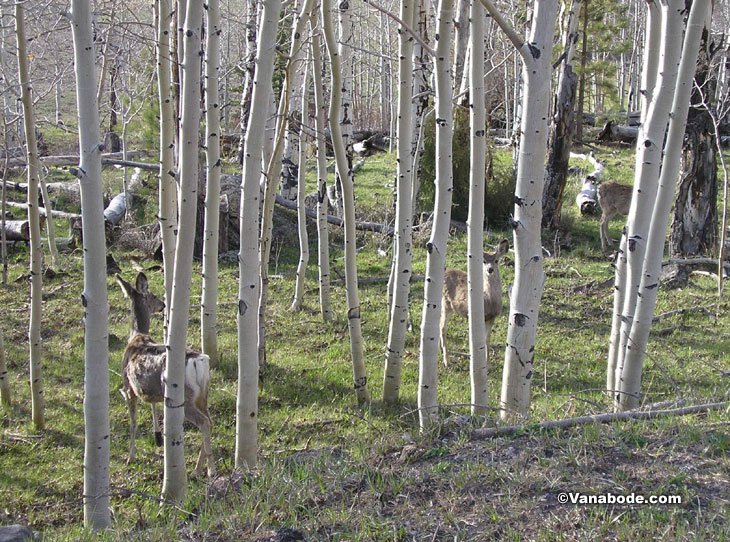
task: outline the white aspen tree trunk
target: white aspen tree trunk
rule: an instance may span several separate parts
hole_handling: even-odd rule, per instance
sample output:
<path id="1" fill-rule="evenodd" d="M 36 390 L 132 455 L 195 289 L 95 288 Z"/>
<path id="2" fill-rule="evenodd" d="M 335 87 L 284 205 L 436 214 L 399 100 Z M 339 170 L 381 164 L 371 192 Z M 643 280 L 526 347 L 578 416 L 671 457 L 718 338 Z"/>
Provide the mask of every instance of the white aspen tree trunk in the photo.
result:
<path id="1" fill-rule="evenodd" d="M 251 103 L 244 143 L 243 172 L 240 217 L 239 287 L 238 304 L 238 388 L 237 392 L 235 468 L 252 468 L 256 465 L 258 441 L 257 434 L 259 361 L 257 344 L 258 334 L 258 308 L 260 290 L 259 225 L 260 178 L 264 145 L 264 129 L 269 109 L 277 29 L 281 0 L 264 0 L 257 42 L 256 66 Z"/>
<path id="2" fill-rule="evenodd" d="M 313 78 L 316 115 L 315 119 L 316 135 L 317 183 L 317 218 L 319 286 L 320 310 L 323 321 L 327 322 L 332 321 L 329 250 L 329 240 L 327 220 L 328 206 L 326 144 L 325 134 L 327 105 L 324 100 L 323 85 L 323 69 L 321 55 L 321 44 L 319 31 L 315 29 L 313 24 L 314 16 L 309 19 L 312 30 L 312 39 L 311 44 L 313 60 Z"/>
<path id="3" fill-rule="evenodd" d="M 455 31 L 453 70 L 454 79 L 453 84 L 456 93 L 458 93 L 461 89 L 464 73 L 467 68 L 467 59 L 469 44 L 469 26 L 470 0 L 456 0 L 456 20 L 454 21 Z"/>
<path id="4" fill-rule="evenodd" d="M 183 423 L 184 419 L 185 367 L 186 345 L 189 318 L 193 247 L 195 234 L 199 164 L 200 88 L 201 68 L 200 57 L 203 4 L 198 0 L 188 0 L 184 29 L 184 55 L 181 103 L 179 186 L 179 221 L 167 343 L 167 360 L 164 379 L 165 384 L 164 419 L 164 472 L 162 496 L 174 502 L 182 502 L 185 498 L 187 479 L 184 451 Z"/>
<path id="5" fill-rule="evenodd" d="M 203 353 L 209 356 L 211 365 L 215 366 L 219 360 L 217 340 L 218 264 L 220 190 L 221 161 L 220 148 L 221 112 L 219 96 L 220 44 L 220 7 L 219 0 L 208 0 L 206 11 L 207 15 L 205 97 L 206 145 L 206 166 L 207 170 L 203 246 L 202 292 L 201 303 L 201 344 Z"/>
<path id="6" fill-rule="evenodd" d="M 641 114 L 641 126 L 645 125 L 650 102 L 655 88 L 659 58 L 662 14 L 656 2 L 647 3 L 647 15 L 644 51 L 640 86 Z M 627 264 L 626 247 L 626 230 L 623 232 L 615 263 L 614 300 L 613 304 L 612 329 L 609 341 L 609 350 L 607 364 L 606 388 L 609 395 L 616 398 L 616 368 L 618 363 L 620 348 L 620 336 L 622 311 L 625 298 L 627 279 L 626 268 Z"/>
<path id="7" fill-rule="evenodd" d="M 411 154 L 412 168 L 412 212 L 415 216 L 418 193 L 420 186 L 420 158 L 423 152 L 423 135 L 426 113 L 429 108 L 430 96 L 430 73 L 429 58 L 425 49 L 422 44 L 417 41 L 413 44 L 413 96 L 411 116 L 412 120 Z M 418 34 L 424 42 L 428 43 L 427 29 L 428 25 L 428 9 L 426 5 L 426 0 L 417 0 L 412 27 Z"/>
<path id="8" fill-rule="evenodd" d="M 268 266 L 270 255 L 274 207 L 276 192 L 282 169 L 282 158 L 287 119 L 289 113 L 294 73 L 301 54 L 301 39 L 310 15 L 313 0 L 305 0 L 304 4 L 293 23 L 291 44 L 288 62 L 285 71 L 284 83 L 279 102 L 273 152 L 266 163 L 263 206 L 261 222 L 261 233 L 259 246 L 261 265 L 260 271 L 261 277 L 261 284 L 258 311 L 259 320 L 258 343 L 259 363 L 261 367 L 266 367 L 266 328 L 265 323 L 268 300 Z"/>
<path id="9" fill-rule="evenodd" d="M 291 306 L 291 310 L 300 310 L 303 302 L 306 269 L 309 261 L 309 240 L 307 235 L 305 198 L 306 192 L 305 174 L 306 170 L 306 156 L 307 146 L 303 127 L 309 114 L 309 89 L 308 64 L 305 64 L 302 82 L 302 92 L 300 96 L 301 112 L 301 122 L 298 136 L 299 150 L 297 176 L 297 218 L 298 236 L 300 248 L 300 256 L 296 272 L 295 295 Z"/>
<path id="10" fill-rule="evenodd" d="M 252 88 L 255 71 L 256 45 L 256 35 L 257 10 L 258 2 L 255 0 L 245 0 L 246 11 L 244 16 L 245 20 L 245 56 L 243 65 L 245 70 L 242 93 L 241 124 L 242 134 L 242 138 L 245 137 L 252 96 Z"/>
<path id="11" fill-rule="evenodd" d="M 30 84 L 28 73 L 28 61 L 24 23 L 24 9 L 22 4 L 16 3 L 15 8 L 18 69 L 26 144 L 28 189 L 27 193 L 28 215 L 30 226 L 30 277 L 29 360 L 32 419 L 36 430 L 42 430 L 45 426 L 45 402 L 43 389 L 41 324 L 42 316 L 42 262 L 43 258 L 38 203 L 38 188 L 40 183 L 41 167 L 35 134 L 35 122 Z"/>
<path id="12" fill-rule="evenodd" d="M 9 376 L 7 368 L 4 344 L 4 339 L 2 330 L 0 328 L 0 406 L 7 410 L 11 405 L 11 390 Z"/>
<path id="13" fill-rule="evenodd" d="M 350 109 L 342 106 L 342 91 L 344 87 L 340 54 L 337 47 L 333 28 L 331 0 L 322 0 L 321 7 L 324 34 L 330 61 L 332 78 L 329 117 L 332 144 L 335 152 L 336 167 L 341 184 L 344 216 L 345 251 L 345 278 L 348 309 L 347 313 L 353 371 L 354 388 L 358 402 L 362 404 L 369 401 L 366 370 L 364 360 L 364 350 L 361 326 L 361 312 L 357 278 L 356 253 L 356 236 L 354 210 L 354 191 L 352 179 L 352 172 L 346 152 L 345 143 L 341 129 L 345 120 L 339 116 Z M 340 10 L 344 6 L 340 3 Z"/>
<path id="14" fill-rule="evenodd" d="M 301 143 L 301 125 L 304 121 L 303 117 L 297 121 L 296 117 L 298 112 L 294 107 L 290 107 L 284 137 L 284 144 L 280 180 L 280 192 L 283 197 L 294 201 L 297 197 L 297 184 L 300 165 L 299 154 Z M 297 54 L 297 61 L 288 72 L 291 77 L 291 91 L 290 104 L 295 105 L 300 104 L 302 96 L 300 93 L 302 89 L 303 77 L 305 68 L 300 54 Z"/>
<path id="15" fill-rule="evenodd" d="M 80 182 L 84 259 L 84 289 L 82 303 L 84 307 L 85 345 L 84 411 L 85 428 L 84 473 L 84 522 L 86 527 L 95 530 L 108 528 L 111 524 L 109 490 L 110 423 L 109 418 L 109 388 L 108 305 L 106 273 L 106 255 L 101 155 L 102 147 L 99 130 L 99 111 L 94 94 L 96 75 L 90 3 L 80 0 L 72 0 L 71 14 L 74 48 L 74 66 L 76 75 L 80 162 L 77 174 Z"/>
<path id="16" fill-rule="evenodd" d="M 693 0 L 683 44 L 681 59 L 670 115 L 669 125 L 657 195 L 653 208 L 638 294 L 637 304 L 625 355 L 623 371 L 617 381 L 619 388 L 618 401 L 620 410 L 638 408 L 640 401 L 639 394 L 644 357 L 655 309 L 667 228 L 682 157 L 682 148 L 701 37 L 711 0 Z M 677 34 L 667 35 L 663 39 L 677 39 Z"/>
<path id="17" fill-rule="evenodd" d="M 388 40 L 384 38 L 388 35 L 388 24 L 386 12 L 380 12 L 379 17 L 380 31 L 383 38 L 380 41 L 380 88 L 381 110 L 381 130 L 388 133 L 390 129 L 390 86 L 388 48 Z"/>
<path id="18" fill-rule="evenodd" d="M 624 299 L 618 334 L 618 349 L 616 361 L 614 386 L 620 388 L 619 379 L 623 371 L 624 357 L 629 346 L 628 341 L 636 305 L 651 216 L 658 185 L 659 174 L 662 162 L 662 150 L 673 97 L 679 62 L 681 47 L 680 40 L 665 37 L 682 35 L 684 0 L 669 0 L 668 4 L 662 6 L 661 44 L 662 48 L 657 69 L 655 88 L 644 122 L 640 129 L 636 150 L 635 179 L 631 204 L 626 225 L 626 286 L 623 295 Z"/>
<path id="19" fill-rule="evenodd" d="M 178 226 L 177 205 L 177 177 L 175 163 L 175 135 L 176 125 L 174 99 L 172 92 L 170 38 L 174 16 L 170 0 L 157 0 L 157 73 L 160 116 L 160 148 L 159 199 L 158 218 L 161 233 L 165 290 L 165 329 L 169 318 L 169 309 L 171 305 L 172 283 L 174 271 L 174 257 Z"/>
<path id="20" fill-rule="evenodd" d="M 426 277 L 424 289 L 424 300 L 421 324 L 418 395 L 419 420 L 422 430 L 437 422 L 437 373 L 439 349 L 439 323 L 442 307 L 442 295 L 446 253 L 451 212 L 453 176 L 452 161 L 453 125 L 451 62 L 453 36 L 454 0 L 440 0 L 437 20 L 435 66 L 436 93 L 435 104 L 436 126 L 436 167 L 434 215 L 431 236 L 426 246 L 427 250 Z"/>
<path id="21" fill-rule="evenodd" d="M 352 168 L 353 141 L 352 143 L 353 125 L 352 93 L 353 85 L 353 56 L 351 46 L 353 39 L 352 0 L 337 0 L 337 5 L 339 37 L 337 42 L 339 62 L 341 67 L 341 94 L 339 118 L 340 130 L 344 145 L 348 171 Z M 334 188 L 334 194 L 330 196 L 336 215 L 344 217 L 344 191 L 339 170 L 336 168 Z M 391 127 L 393 126 L 392 109 L 391 110 Z M 330 113 L 330 123 L 333 117 Z"/>
<path id="22" fill-rule="evenodd" d="M 513 223 L 515 259 L 515 277 L 511 294 L 501 396 L 502 419 L 528 415 L 530 403 L 530 387 L 533 370 L 539 308 L 545 277 L 543 266 L 541 238 L 542 201 L 545 172 L 544 166 L 548 132 L 548 113 L 550 97 L 551 57 L 557 13 L 557 0 L 535 0 L 532 26 L 528 39 L 524 40 L 511 29 L 507 36 L 518 48 L 523 61 L 524 104 L 522 113 Z M 504 31 L 506 23 L 489 2 L 483 2 L 494 19 Z"/>
<path id="23" fill-rule="evenodd" d="M 47 241 L 51 258 L 51 262 L 52 266 L 57 266 L 59 262 L 59 256 L 55 238 L 55 224 L 52 218 L 52 204 L 48 195 L 44 176 L 42 168 L 39 173 L 40 187 L 44 205 L 48 218 L 46 221 Z"/>
<path id="24" fill-rule="evenodd" d="M 486 113 L 484 83 L 484 58 L 485 54 L 484 33 L 484 17 L 485 11 L 479 0 L 472 0 L 470 12 L 470 34 L 469 97 L 471 102 L 470 129 L 471 149 L 470 153 L 469 206 L 467 224 L 467 265 L 468 313 L 471 385 L 471 412 L 473 416 L 486 415 L 488 401 L 488 385 L 487 376 L 489 359 L 487 331 L 485 327 L 483 237 L 485 179 L 486 171 Z"/>
<path id="25" fill-rule="evenodd" d="M 398 78 L 397 150 L 396 221 L 392 273 L 394 288 L 392 300 L 389 307 L 390 317 L 388 340 L 386 348 L 383 387 L 383 399 L 387 404 L 398 401 L 401 378 L 402 359 L 407 327 L 412 257 L 412 202 L 413 162 L 411 153 L 413 77 L 413 39 L 409 32 L 399 26 Z M 413 23 L 416 0 L 401 0 L 400 17 L 404 22 Z"/>

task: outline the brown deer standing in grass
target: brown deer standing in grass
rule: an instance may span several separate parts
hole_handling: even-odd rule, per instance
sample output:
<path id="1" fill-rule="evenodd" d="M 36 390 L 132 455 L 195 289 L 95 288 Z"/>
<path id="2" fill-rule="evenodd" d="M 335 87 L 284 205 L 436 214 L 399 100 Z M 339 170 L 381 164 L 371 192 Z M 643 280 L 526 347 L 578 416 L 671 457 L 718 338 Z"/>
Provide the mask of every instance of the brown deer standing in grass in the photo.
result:
<path id="1" fill-rule="evenodd" d="M 500 258 L 506 254 L 509 248 L 509 243 L 506 238 L 499 242 L 496 252 L 483 252 L 484 311 L 485 315 L 486 337 L 486 351 L 488 360 L 490 336 L 494 322 L 501 312 L 502 308 L 502 290 L 500 273 L 498 264 Z M 451 315 L 455 313 L 468 319 L 468 292 L 467 275 L 464 271 L 453 269 L 446 269 L 444 276 L 444 284 L 442 298 L 442 310 L 440 322 L 440 339 L 443 355 L 444 366 L 448 366 L 449 360 L 446 343 L 446 328 Z"/>
<path id="2" fill-rule="evenodd" d="M 607 253 L 608 246 L 613 247 L 613 241 L 610 236 L 608 226 L 609 221 L 615 214 L 628 215 L 632 197 L 633 187 L 611 180 L 600 184 L 598 188 L 598 201 L 602 211 L 602 215 L 600 219 L 600 235 L 603 254 Z"/>
<path id="3" fill-rule="evenodd" d="M 130 444 L 128 463 L 135 459 L 135 438 L 137 423 L 137 403 L 138 399 L 152 404 L 154 430 L 157 445 L 162 445 L 162 436 L 159 425 L 157 405 L 164 400 L 164 374 L 166 362 L 166 345 L 156 343 L 149 335 L 151 314 L 162 311 L 165 307 L 164 303 L 148 290 L 148 282 L 145 274 L 141 272 L 137 275 L 134 287 L 119 275 L 115 275 L 123 294 L 131 300 L 131 335 L 123 355 L 122 368 L 123 385 L 122 392 L 128 405 L 130 418 Z M 184 418 L 194 424 L 202 432 L 203 440 L 194 474 L 200 476 L 207 463 L 208 476 L 212 476 L 215 470 L 212 452 L 211 437 L 212 423 L 207 404 L 210 380 L 208 355 L 189 349 L 186 354 Z"/>

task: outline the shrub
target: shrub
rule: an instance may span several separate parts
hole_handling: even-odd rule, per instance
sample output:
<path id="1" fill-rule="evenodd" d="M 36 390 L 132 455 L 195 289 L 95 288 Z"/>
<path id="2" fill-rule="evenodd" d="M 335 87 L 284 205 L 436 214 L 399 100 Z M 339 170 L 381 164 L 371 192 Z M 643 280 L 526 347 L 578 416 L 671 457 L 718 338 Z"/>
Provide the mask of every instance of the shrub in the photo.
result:
<path id="1" fill-rule="evenodd" d="M 498 151 L 494 152 L 488 147 L 485 195 L 485 223 L 491 227 L 503 227 L 511 215 L 514 198 L 515 179 L 512 169 L 510 153 Z M 452 157 L 453 169 L 452 220 L 466 221 L 468 216 L 470 157 L 469 115 L 467 109 L 457 108 L 454 117 L 454 133 Z M 435 198 L 435 122 L 433 116 L 429 116 L 424 132 L 424 150 L 421 167 L 421 185 L 418 197 L 418 212 L 432 212 Z"/>

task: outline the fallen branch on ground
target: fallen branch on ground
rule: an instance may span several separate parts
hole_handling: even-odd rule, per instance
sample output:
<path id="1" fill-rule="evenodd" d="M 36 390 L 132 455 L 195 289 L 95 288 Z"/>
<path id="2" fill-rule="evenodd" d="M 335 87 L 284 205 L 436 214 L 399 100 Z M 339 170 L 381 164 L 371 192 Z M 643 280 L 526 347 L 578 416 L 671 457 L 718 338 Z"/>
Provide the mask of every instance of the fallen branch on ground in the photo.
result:
<path id="1" fill-rule="evenodd" d="M 477 440 L 500 436 L 512 435 L 520 431 L 536 429 L 559 429 L 592 423 L 609 423 L 626 420 L 642 420 L 673 416 L 681 416 L 717 410 L 730 406 L 730 402 L 718 402 L 666 410 L 638 411 L 599 414 L 544 422 L 532 424 L 496 427 L 476 430 L 471 433 L 471 440 Z"/>
<path id="2" fill-rule="evenodd" d="M 705 306 L 698 306 L 682 308 L 671 311 L 666 312 L 655 316 L 652 321 L 655 322 L 662 319 L 673 315 L 680 314 L 697 311 L 702 311 L 709 312 L 713 309 L 717 309 L 717 305 L 707 305 Z"/>

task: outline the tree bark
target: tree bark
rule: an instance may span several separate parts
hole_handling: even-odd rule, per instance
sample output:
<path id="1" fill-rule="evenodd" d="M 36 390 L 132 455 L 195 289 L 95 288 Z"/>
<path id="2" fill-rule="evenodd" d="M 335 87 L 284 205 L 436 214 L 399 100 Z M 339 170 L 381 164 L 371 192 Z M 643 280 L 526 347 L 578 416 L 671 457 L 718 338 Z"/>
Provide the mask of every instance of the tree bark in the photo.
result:
<path id="1" fill-rule="evenodd" d="M 260 293 L 261 263 L 259 249 L 259 212 L 260 190 L 259 184 L 264 145 L 264 129 L 269 109 L 277 29 L 281 0 L 264 0 L 257 42 L 256 69 L 249 113 L 244 142 L 243 172 L 240 217 L 239 289 L 238 302 L 238 379 L 236 425 L 235 468 L 253 468 L 257 461 L 258 381 L 259 377 L 258 334 L 258 308 Z"/>
<path id="2" fill-rule="evenodd" d="M 299 154 L 297 158 L 298 165 L 297 172 L 297 223 L 300 255 L 296 273 L 295 293 L 291 308 L 293 310 L 301 310 L 303 300 L 306 270 L 309 260 L 309 243 L 306 225 L 306 210 L 305 206 L 306 188 L 305 180 L 307 145 L 302 127 L 300 123 L 299 135 L 297 133 Z M 309 80 L 308 65 L 305 63 L 303 77 L 301 83 L 302 88 L 300 100 L 301 123 L 309 116 Z"/>
<path id="3" fill-rule="evenodd" d="M 627 238 L 624 229 L 616 259 L 615 267 L 614 294 L 612 324 L 608 354 L 606 384 L 607 393 L 616 399 L 616 370 L 620 360 L 623 356 L 621 349 L 621 323 L 622 313 L 627 291 Z M 655 92 L 656 82 L 658 75 L 657 70 L 661 48 L 661 37 L 662 13 L 657 3 L 647 3 L 644 52 L 642 61 L 643 65 L 640 84 L 641 106 L 641 113 L 640 122 L 643 127 L 646 123 L 650 105 Z M 637 148 L 637 158 L 640 151 Z"/>
<path id="4" fill-rule="evenodd" d="M 564 49 L 564 57 L 555 99 L 548 143 L 548 152 L 545 187 L 542 205 L 543 209 L 542 227 L 555 231 L 559 228 L 564 189 L 567 182 L 570 153 L 574 131 L 574 112 L 578 79 L 572 68 L 572 58 L 579 35 L 577 28 L 583 0 L 573 0 L 563 41 Z"/>
<path id="5" fill-rule="evenodd" d="M 266 367 L 266 313 L 268 302 L 268 266 L 270 258 L 271 241 L 273 224 L 273 212 L 278 183 L 282 170 L 282 159 L 285 133 L 288 124 L 287 119 L 289 114 L 294 72 L 301 54 L 301 42 L 311 11 L 313 0 L 306 0 L 292 26 L 292 36 L 289 57 L 285 71 L 283 86 L 279 102 L 273 152 L 266 163 L 263 206 L 261 222 L 260 250 L 261 270 L 261 284 L 258 310 L 259 318 L 258 347 L 259 363 L 261 367 Z"/>
<path id="6" fill-rule="evenodd" d="M 41 240 L 40 219 L 38 208 L 38 189 L 40 181 L 41 169 L 35 134 L 35 120 L 28 72 L 23 4 L 17 3 L 15 7 L 17 47 L 17 55 L 26 144 L 28 189 L 27 198 L 28 219 L 30 224 L 30 283 L 29 359 L 32 418 L 36 430 L 43 430 L 45 426 L 45 402 L 43 389 L 41 324 L 42 314 L 42 261 L 43 257 Z"/>
<path id="7" fill-rule="evenodd" d="M 321 42 L 319 33 L 314 29 L 314 13 L 310 19 L 310 26 L 312 30 L 312 36 L 313 76 L 316 114 L 315 121 L 316 131 L 317 181 L 317 207 L 316 212 L 318 239 L 318 261 L 319 283 L 320 313 L 324 322 L 331 321 L 332 317 L 331 304 L 330 283 L 329 240 L 327 221 L 328 200 L 327 183 L 326 140 L 325 133 L 327 105 L 324 99 L 323 90 L 323 69 L 321 55 Z"/>
<path id="8" fill-rule="evenodd" d="M 399 395 L 403 352 L 407 327 L 412 257 L 412 206 L 411 202 L 413 177 L 411 147 L 413 79 L 413 37 L 404 29 L 399 27 L 398 77 L 397 148 L 396 222 L 393 259 L 394 279 L 394 289 L 390 309 L 388 341 L 386 346 L 383 388 L 383 400 L 387 403 L 397 402 Z M 416 0 L 402 0 L 400 7 L 400 19 L 412 24 L 414 16 Z"/>
<path id="9" fill-rule="evenodd" d="M 451 64 L 453 34 L 454 0 L 440 0 L 437 21 L 435 66 L 436 96 L 435 100 L 437 165 L 435 187 L 434 217 L 431 236 L 427 244 L 426 280 L 424 290 L 424 300 L 421 325 L 418 395 L 419 421 L 422 430 L 436 423 L 438 417 L 437 400 L 437 373 L 439 350 L 439 323 L 442 307 L 442 295 L 451 208 L 453 177 L 452 155 L 453 127 Z"/>
<path id="10" fill-rule="evenodd" d="M 355 213 L 354 202 L 354 189 L 352 179 L 351 161 L 346 152 L 346 140 L 342 129 L 351 123 L 349 116 L 350 112 L 349 103 L 344 105 L 342 91 L 344 87 L 341 58 L 333 31 L 331 0 L 322 0 L 321 7 L 324 34 L 330 61 L 332 78 L 329 117 L 330 128 L 338 175 L 342 190 L 343 212 L 345 235 L 345 268 L 346 290 L 348 309 L 347 314 L 350 339 L 350 348 L 353 373 L 354 389 L 359 404 L 369 401 L 361 324 L 361 309 L 357 282 Z M 339 6 L 341 11 L 348 0 L 344 0 Z"/>
<path id="11" fill-rule="evenodd" d="M 96 79 L 90 3 L 79 0 L 73 0 L 71 13 L 74 47 L 74 65 L 76 73 L 80 160 L 79 174 L 83 223 L 84 287 L 81 300 L 84 307 L 85 344 L 84 413 L 85 425 L 84 478 L 84 520 L 86 527 L 96 530 L 108 528 L 111 524 L 109 505 L 109 467 L 110 445 L 109 394 L 108 304 L 106 274 L 106 256 L 101 154 L 102 147 L 99 130 L 99 112 L 93 91 Z"/>
<path id="12" fill-rule="evenodd" d="M 11 405 L 11 390 L 9 376 L 7 368 L 4 344 L 4 339 L 2 330 L 0 328 L 0 404 L 6 411 Z"/>
<path id="13" fill-rule="evenodd" d="M 637 144 L 634 190 L 625 230 L 626 239 L 626 268 L 625 291 L 621 294 L 624 299 L 620 321 L 620 329 L 617 333 L 619 346 L 615 363 L 614 389 L 621 389 L 620 379 L 623 372 L 624 358 L 629 347 L 628 342 L 636 305 L 653 207 L 657 192 L 667 124 L 670 116 L 682 44 L 677 40 L 666 37 L 682 35 L 684 0 L 671 0 L 662 7 L 662 36 L 659 62 L 652 67 L 657 70 L 656 86 L 659 90 L 654 92 Z"/>
<path id="14" fill-rule="evenodd" d="M 530 403 L 530 386 L 533 373 L 539 307 L 545 276 L 543 265 L 541 237 L 542 202 L 544 179 L 544 160 L 548 134 L 547 118 L 549 106 L 552 45 L 557 13 L 557 0 L 535 1 L 532 29 L 525 42 L 505 23 L 489 2 L 483 2 L 494 18 L 518 49 L 523 61 L 524 105 L 521 124 L 513 225 L 515 257 L 515 277 L 511 295 L 501 396 L 501 418 L 528 415 Z"/>
<path id="15" fill-rule="evenodd" d="M 709 28 L 705 28 L 702 33 L 698 66 L 688 119 L 683 150 L 683 167 L 674 209 L 670 232 L 670 253 L 671 257 L 692 256 L 714 250 L 717 245 L 717 207 L 718 177 L 716 159 L 717 142 L 712 115 L 709 110 L 712 105 L 710 101 L 714 95 L 714 76 L 710 74 L 711 50 Z"/>
<path id="16" fill-rule="evenodd" d="M 684 137 L 690 98 L 702 31 L 710 0 L 693 0 L 686 31 L 673 99 L 658 191 L 652 214 L 638 294 L 637 304 L 630 331 L 622 372 L 616 378 L 619 389 L 618 402 L 621 410 L 629 410 L 637 407 L 640 402 L 639 392 L 644 358 L 655 307 L 666 233 L 680 165 L 682 144 Z M 674 35 L 666 35 L 665 39 L 672 39 Z"/>
<path id="17" fill-rule="evenodd" d="M 174 254 L 178 227 L 177 204 L 177 175 L 175 165 L 175 132 L 176 126 L 174 100 L 172 88 L 172 73 L 170 38 L 174 14 L 169 0 L 158 0 L 156 4 L 157 8 L 157 73 L 160 116 L 159 186 L 159 204 L 158 213 L 162 242 L 163 267 L 165 286 L 165 329 L 169 318 L 169 309 L 171 305 L 172 284 L 174 269 Z"/>
<path id="18" fill-rule="evenodd" d="M 467 267 L 468 313 L 471 385 L 471 413 L 475 416 L 487 415 L 489 354 L 488 349 L 489 339 L 485 325 L 483 237 L 485 180 L 486 172 L 486 113 L 484 79 L 484 25 L 485 11 L 479 0 L 473 0 L 471 4 L 470 19 L 470 41 L 469 98 L 471 102 L 470 127 L 471 147 L 470 154 L 469 207 L 467 225 Z"/>
<path id="19" fill-rule="evenodd" d="M 196 225 L 196 215 L 199 166 L 200 82 L 200 57 L 203 5 L 197 0 L 188 0 L 184 28 L 184 54 L 181 104 L 179 184 L 178 194 L 179 218 L 177 241 L 175 249 L 174 269 L 167 341 L 167 358 L 165 374 L 164 429 L 164 460 L 163 497 L 174 502 L 183 502 L 186 493 L 187 477 L 185 461 L 183 431 L 184 409 L 179 407 L 185 403 L 185 368 L 186 346 L 189 318 L 193 247 Z"/>
<path id="20" fill-rule="evenodd" d="M 219 359 L 217 337 L 218 267 L 221 156 L 220 147 L 221 111 L 219 97 L 219 77 L 220 63 L 219 54 L 221 29 L 220 24 L 220 0 L 208 0 L 207 15 L 205 98 L 206 136 L 206 184 L 203 253 L 201 312 L 201 344 L 203 353 L 209 356 L 211 365 L 216 366 Z"/>

